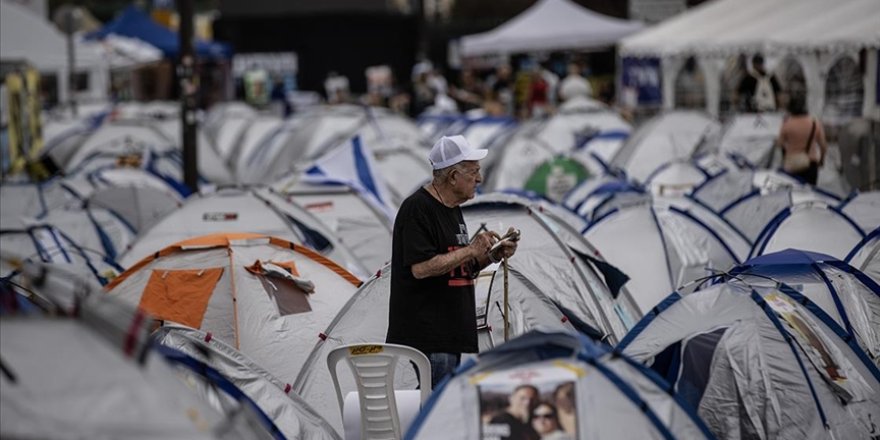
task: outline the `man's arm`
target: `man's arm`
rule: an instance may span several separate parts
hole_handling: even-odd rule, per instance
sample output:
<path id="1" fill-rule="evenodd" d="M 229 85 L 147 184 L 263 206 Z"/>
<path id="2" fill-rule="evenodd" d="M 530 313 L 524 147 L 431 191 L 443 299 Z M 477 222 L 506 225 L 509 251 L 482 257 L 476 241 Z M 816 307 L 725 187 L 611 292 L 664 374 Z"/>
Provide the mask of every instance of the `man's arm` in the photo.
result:
<path id="1" fill-rule="evenodd" d="M 476 259 L 478 264 L 484 258 L 488 261 L 486 254 L 498 236 L 493 232 L 484 232 L 477 235 L 473 242 L 469 245 L 444 254 L 436 255 L 428 260 L 419 263 L 413 264 L 411 269 L 413 276 L 417 279 L 422 279 L 430 277 L 437 276 L 450 272 L 455 268 L 471 260 Z"/>
<path id="2" fill-rule="evenodd" d="M 471 245 L 443 254 L 437 255 L 426 261 L 412 265 L 411 269 L 413 276 L 417 279 L 422 279 L 441 275 L 447 273 L 460 266 L 464 263 L 475 258 L 475 248 Z"/>

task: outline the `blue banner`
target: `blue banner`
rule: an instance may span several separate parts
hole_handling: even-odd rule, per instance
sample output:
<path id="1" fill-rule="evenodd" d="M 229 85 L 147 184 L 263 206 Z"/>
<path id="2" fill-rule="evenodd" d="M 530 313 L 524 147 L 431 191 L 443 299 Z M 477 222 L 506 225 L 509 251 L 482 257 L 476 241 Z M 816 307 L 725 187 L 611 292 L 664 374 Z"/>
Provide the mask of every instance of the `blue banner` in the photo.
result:
<path id="1" fill-rule="evenodd" d="M 622 86 L 624 90 L 628 89 L 635 92 L 637 96 L 637 104 L 640 106 L 658 106 L 662 104 L 662 92 L 660 58 L 646 58 L 624 57 L 622 60 Z"/>

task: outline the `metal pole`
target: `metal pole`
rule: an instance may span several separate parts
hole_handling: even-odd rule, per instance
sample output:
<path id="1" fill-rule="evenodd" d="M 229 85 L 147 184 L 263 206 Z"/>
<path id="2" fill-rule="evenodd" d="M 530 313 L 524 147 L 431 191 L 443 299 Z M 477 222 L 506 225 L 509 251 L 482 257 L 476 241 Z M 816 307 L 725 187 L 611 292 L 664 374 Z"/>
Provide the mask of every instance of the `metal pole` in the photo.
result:
<path id="1" fill-rule="evenodd" d="M 503 307 L 504 311 L 503 315 L 504 321 L 504 340 L 506 343 L 509 339 L 509 299 L 508 276 L 508 258 L 504 256 L 503 261 Z"/>
<path id="2" fill-rule="evenodd" d="M 67 39 L 68 74 L 68 85 L 67 89 L 68 97 L 68 102 L 71 108 L 73 116 L 77 117 L 76 89 L 75 60 L 75 47 L 73 35 L 75 31 L 74 26 L 74 20 L 75 8 L 69 7 L 65 15 L 65 23 Z"/>
<path id="3" fill-rule="evenodd" d="M 194 76 L 195 72 L 195 64 L 193 12 L 193 0 L 176 0 L 180 20 L 179 29 L 179 63 L 177 69 L 177 73 L 180 86 L 181 112 L 181 122 L 183 149 L 184 182 L 192 192 L 198 192 L 198 181 L 196 124 L 197 98 L 198 85 Z"/>

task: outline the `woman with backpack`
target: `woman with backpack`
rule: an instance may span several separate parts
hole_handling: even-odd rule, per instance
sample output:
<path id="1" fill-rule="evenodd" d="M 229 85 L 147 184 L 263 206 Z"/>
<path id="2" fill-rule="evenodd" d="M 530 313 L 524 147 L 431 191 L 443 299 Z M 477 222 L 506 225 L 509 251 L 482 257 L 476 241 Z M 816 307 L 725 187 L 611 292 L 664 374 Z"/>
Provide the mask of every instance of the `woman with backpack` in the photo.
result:
<path id="1" fill-rule="evenodd" d="M 805 96 L 798 94 L 791 97 L 788 107 L 788 114 L 781 126 L 777 144 L 783 150 L 783 170 L 787 173 L 806 183 L 815 185 L 818 177 L 818 170 L 822 166 L 827 150 L 827 144 L 822 123 L 807 113 Z"/>

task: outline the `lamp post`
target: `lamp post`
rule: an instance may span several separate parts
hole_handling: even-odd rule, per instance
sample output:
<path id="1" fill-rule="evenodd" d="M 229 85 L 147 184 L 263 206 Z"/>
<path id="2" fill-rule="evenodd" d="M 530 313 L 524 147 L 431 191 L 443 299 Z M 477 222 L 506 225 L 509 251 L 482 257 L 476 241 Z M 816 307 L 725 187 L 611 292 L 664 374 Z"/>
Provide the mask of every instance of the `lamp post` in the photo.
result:
<path id="1" fill-rule="evenodd" d="M 198 192 L 197 143 L 196 131 L 197 127 L 196 117 L 198 84 L 195 75 L 194 27 L 193 22 L 193 0 L 176 0 L 180 20 L 179 31 L 179 63 L 177 67 L 177 74 L 180 86 L 181 112 L 181 124 L 183 148 L 183 160 L 184 182 L 192 192 Z"/>

